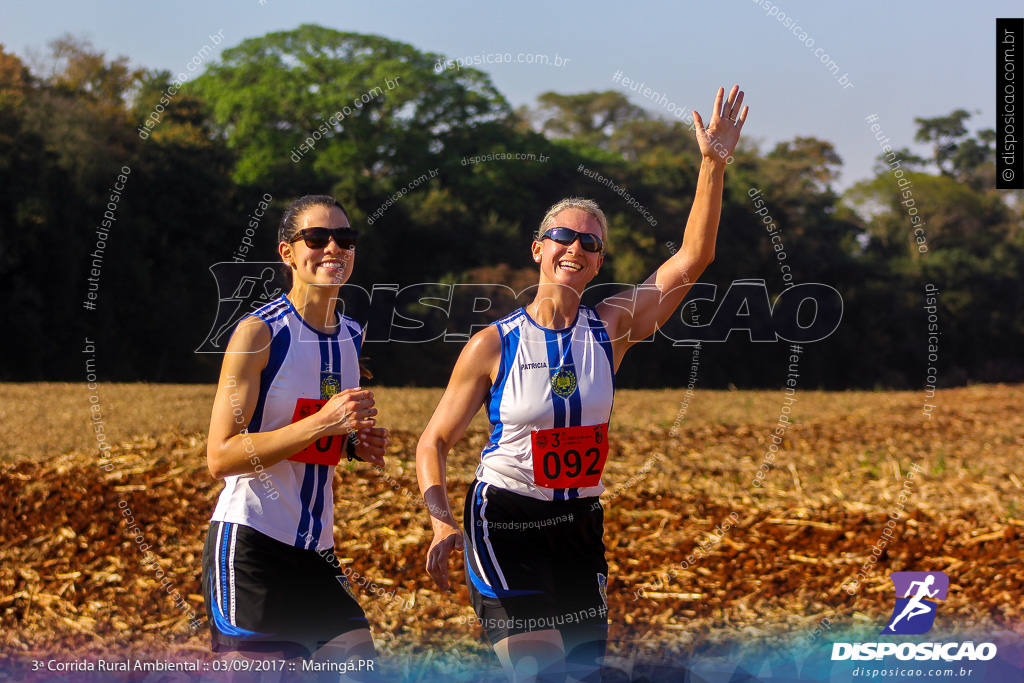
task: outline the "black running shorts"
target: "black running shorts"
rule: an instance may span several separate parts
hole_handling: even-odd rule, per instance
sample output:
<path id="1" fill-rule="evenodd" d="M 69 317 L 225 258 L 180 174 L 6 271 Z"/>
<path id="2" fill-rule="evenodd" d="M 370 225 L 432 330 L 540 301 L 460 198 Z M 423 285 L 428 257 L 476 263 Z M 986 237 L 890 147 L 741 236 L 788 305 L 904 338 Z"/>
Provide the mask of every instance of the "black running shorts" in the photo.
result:
<path id="1" fill-rule="evenodd" d="M 511 492 L 477 480 L 471 484 L 466 500 L 464 521 L 467 584 L 477 617 L 493 644 L 511 635 L 555 628 L 563 633 L 583 627 L 607 629 L 607 565 L 603 540 L 603 510 L 598 499 L 593 497 L 559 501 L 543 501 Z"/>
<path id="2" fill-rule="evenodd" d="M 282 543 L 248 526 L 213 521 L 210 525 L 203 552 L 202 581 L 204 600 L 212 634 L 212 648 L 215 652 L 284 653 L 284 658 L 309 657 L 320 647 L 336 637 L 352 630 L 368 628 L 368 622 L 351 589 L 343 572 L 328 561 L 332 556 Z"/>

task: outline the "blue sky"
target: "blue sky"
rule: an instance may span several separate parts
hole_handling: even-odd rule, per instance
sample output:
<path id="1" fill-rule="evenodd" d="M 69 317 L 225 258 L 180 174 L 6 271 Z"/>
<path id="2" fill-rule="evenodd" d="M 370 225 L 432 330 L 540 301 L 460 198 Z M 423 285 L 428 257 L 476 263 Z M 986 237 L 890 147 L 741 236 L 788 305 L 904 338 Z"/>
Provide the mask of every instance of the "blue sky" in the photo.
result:
<path id="1" fill-rule="evenodd" d="M 453 58 L 496 53 L 541 54 L 570 60 L 560 67 L 520 63 L 480 66 L 515 106 L 535 103 L 536 95 L 549 90 L 566 93 L 623 88 L 611 80 L 615 71 L 667 95 L 677 106 L 696 109 L 707 118 L 717 86 L 739 83 L 752 110 L 743 135 L 765 147 L 804 134 L 832 141 L 845 163 L 840 188 L 869 176 L 879 148 L 864 117 L 874 113 L 894 146 L 927 151 L 913 142 L 914 118 L 945 115 L 958 108 L 981 111 L 971 119 L 972 128 L 994 127 L 995 18 L 1024 15 L 1021 2 L 991 1 L 968 5 L 950 0 L 840 3 L 752 0 L 713 2 L 511 2 L 288 2 L 275 0 L 233 0 L 211 3 L 188 0 L 172 3 L 37 1 L 3 1 L 0 41 L 7 50 L 23 56 L 65 32 L 88 38 L 109 57 L 125 55 L 138 65 L 178 72 L 220 30 L 225 38 L 217 50 L 266 33 L 313 22 L 345 31 L 375 33 Z M 820 47 L 854 86 L 843 88 L 813 52 Z M 795 20 L 814 44 L 809 48 L 778 16 Z M 632 102 L 656 110 L 655 104 L 627 90 Z"/>

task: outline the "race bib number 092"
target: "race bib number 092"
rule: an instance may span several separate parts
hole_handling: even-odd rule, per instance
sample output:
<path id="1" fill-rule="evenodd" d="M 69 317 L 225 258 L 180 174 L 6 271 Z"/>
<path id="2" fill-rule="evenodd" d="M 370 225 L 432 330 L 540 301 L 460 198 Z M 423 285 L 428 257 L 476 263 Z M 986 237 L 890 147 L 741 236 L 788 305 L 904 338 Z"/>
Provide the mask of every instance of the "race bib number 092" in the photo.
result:
<path id="1" fill-rule="evenodd" d="M 340 462 L 345 446 L 345 436 L 331 435 L 318 439 L 301 451 L 289 457 L 287 460 L 314 464 L 336 465 Z M 317 412 L 326 404 L 327 400 L 303 398 L 298 398 L 292 421 L 292 424 Z"/>
<path id="2" fill-rule="evenodd" d="M 596 425 L 538 430 L 532 432 L 532 452 L 535 483 L 543 488 L 579 488 L 598 485 L 608 453 L 607 423 Z"/>

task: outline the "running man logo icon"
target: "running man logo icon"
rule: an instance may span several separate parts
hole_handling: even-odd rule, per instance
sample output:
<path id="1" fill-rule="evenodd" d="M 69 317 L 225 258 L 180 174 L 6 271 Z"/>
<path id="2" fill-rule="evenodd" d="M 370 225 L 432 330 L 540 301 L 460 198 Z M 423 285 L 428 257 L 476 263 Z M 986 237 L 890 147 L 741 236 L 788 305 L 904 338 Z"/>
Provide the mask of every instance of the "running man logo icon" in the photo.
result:
<path id="1" fill-rule="evenodd" d="M 891 576 L 897 595 L 896 601 L 892 616 L 881 634 L 917 635 L 925 633 L 933 627 L 938 605 L 933 600 L 945 600 L 950 580 L 944 572 L 894 572 Z"/>
<path id="2" fill-rule="evenodd" d="M 220 262 L 209 267 L 215 278 L 218 290 L 218 307 L 215 320 L 207 337 L 194 353 L 223 353 L 233 330 L 239 321 L 247 315 L 271 302 L 281 293 L 282 289 L 275 280 L 275 272 L 280 263 L 268 262 L 243 263 L 239 262 Z"/>

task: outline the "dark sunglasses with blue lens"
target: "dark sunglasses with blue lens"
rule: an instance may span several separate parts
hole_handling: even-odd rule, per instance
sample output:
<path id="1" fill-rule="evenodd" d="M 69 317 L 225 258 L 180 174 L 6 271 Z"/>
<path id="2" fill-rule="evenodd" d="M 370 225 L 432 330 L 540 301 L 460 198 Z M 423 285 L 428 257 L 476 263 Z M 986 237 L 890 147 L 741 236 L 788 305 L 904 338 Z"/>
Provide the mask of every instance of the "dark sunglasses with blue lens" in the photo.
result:
<path id="1" fill-rule="evenodd" d="M 589 233 L 578 232 L 569 228 L 563 227 L 554 227 L 545 231 L 538 239 L 538 241 L 549 239 L 564 246 L 569 246 L 578 239 L 582 250 L 593 253 L 599 253 L 603 251 L 604 245 L 602 240 L 596 235 Z"/>

